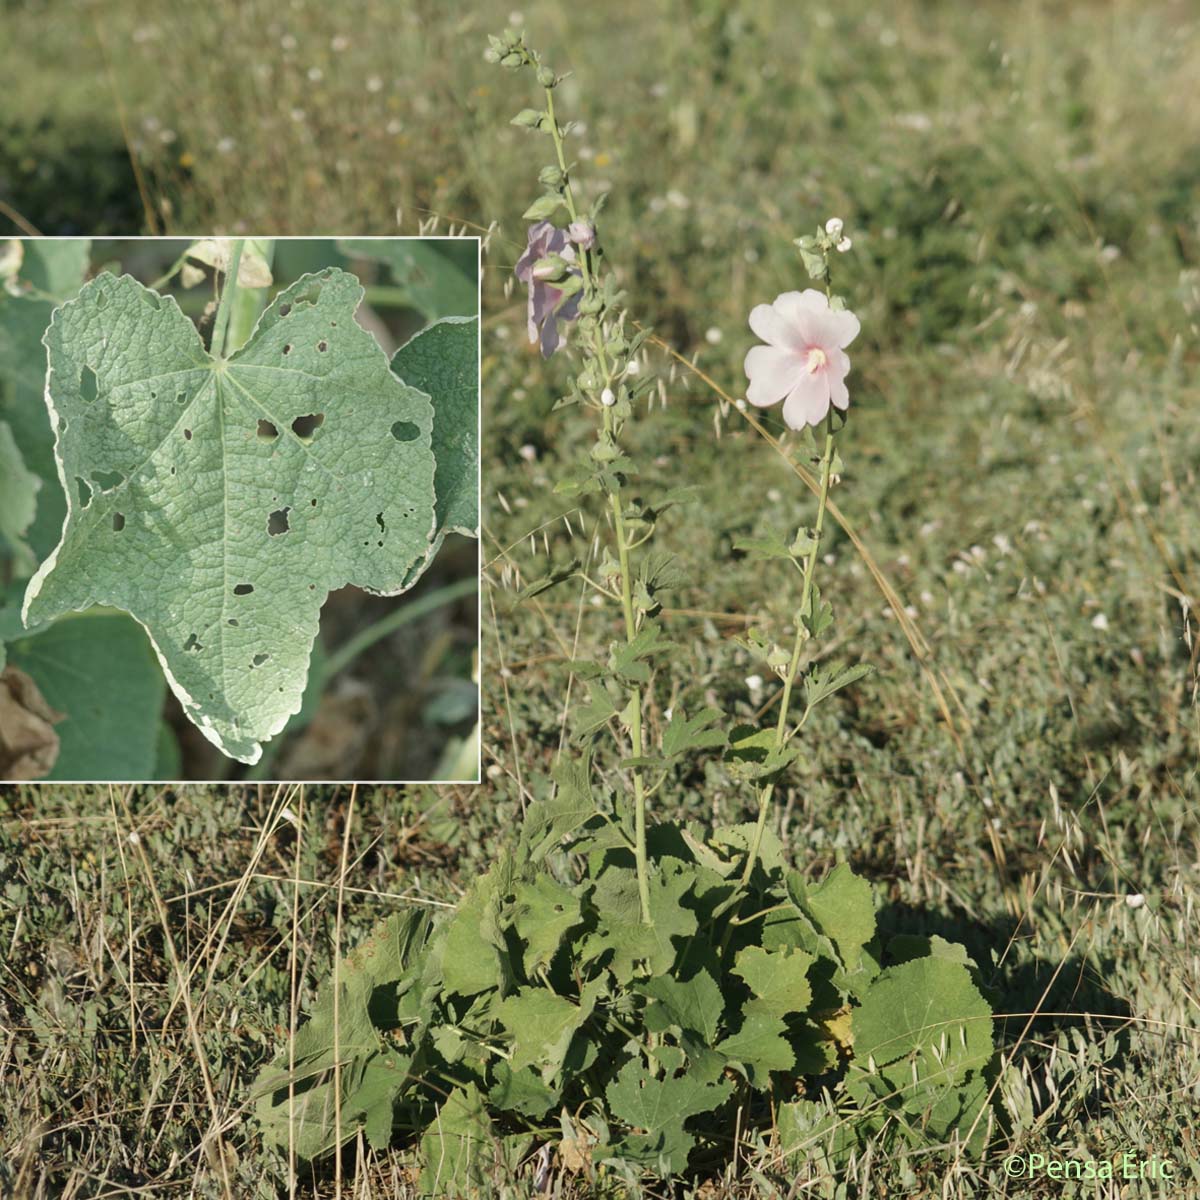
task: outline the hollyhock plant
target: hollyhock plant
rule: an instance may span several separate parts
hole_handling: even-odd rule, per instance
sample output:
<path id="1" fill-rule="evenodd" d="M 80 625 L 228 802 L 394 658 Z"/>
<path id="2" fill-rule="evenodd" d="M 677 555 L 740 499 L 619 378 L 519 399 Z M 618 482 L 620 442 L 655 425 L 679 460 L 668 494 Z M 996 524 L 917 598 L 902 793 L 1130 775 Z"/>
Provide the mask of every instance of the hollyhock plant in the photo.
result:
<path id="1" fill-rule="evenodd" d="M 851 368 L 845 349 L 859 333 L 860 321 L 849 311 L 832 309 L 826 293 L 811 289 L 780 294 L 771 305 L 759 304 L 750 313 L 749 326 L 767 344 L 750 349 L 743 364 L 749 381 L 746 397 L 756 407 L 768 407 L 784 400 L 783 416 L 786 424 L 793 429 L 817 425 L 827 416 L 831 404 L 845 411 L 849 401 L 845 378 Z"/>
<path id="2" fill-rule="evenodd" d="M 563 301 L 564 291 L 542 276 L 544 272 L 535 269 L 536 263 L 555 255 L 569 262 L 574 256 L 574 249 L 569 243 L 567 233 L 546 219 L 528 227 L 527 248 L 515 265 L 515 275 L 528 289 L 527 323 L 530 344 L 540 344 L 542 356 L 548 359 L 560 345 L 558 321 L 571 322 L 578 316 L 579 295 L 575 294 Z M 579 274 L 573 268 L 569 274 Z"/>

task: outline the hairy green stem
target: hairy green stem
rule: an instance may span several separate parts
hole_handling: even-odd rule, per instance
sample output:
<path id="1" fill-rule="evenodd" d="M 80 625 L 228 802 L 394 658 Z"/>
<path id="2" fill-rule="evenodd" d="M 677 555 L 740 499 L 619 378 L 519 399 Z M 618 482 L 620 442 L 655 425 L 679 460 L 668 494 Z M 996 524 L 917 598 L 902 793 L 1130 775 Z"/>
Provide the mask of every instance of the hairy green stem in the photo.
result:
<path id="1" fill-rule="evenodd" d="M 238 274 L 244 246 L 244 239 L 237 239 L 233 242 L 229 265 L 225 273 L 212 337 L 211 352 L 214 358 L 223 359 L 231 313 L 238 293 Z"/>
<path id="2" fill-rule="evenodd" d="M 781 697 L 774 742 L 775 750 L 783 749 L 789 739 L 787 724 L 792 695 L 803 647 L 809 636 L 803 617 L 810 605 L 817 556 L 819 552 L 831 481 L 834 440 L 832 407 L 827 417 L 825 442 L 821 462 L 820 486 L 817 515 L 812 546 L 804 559 L 802 591 L 795 640 Z M 766 784 L 759 796 L 759 812 L 754 836 L 741 879 L 742 889 L 748 884 L 759 854 L 774 788 L 774 782 Z"/>
<path id="3" fill-rule="evenodd" d="M 653 924 L 650 902 L 648 858 L 646 844 L 646 820 L 647 798 L 644 776 L 640 766 L 632 768 L 635 808 L 635 855 L 641 917 L 643 924 Z M 633 642 L 637 632 L 632 596 L 632 575 L 630 565 L 630 547 L 619 494 L 611 491 L 609 496 L 621 578 L 621 598 L 627 642 Z M 572 223 L 578 218 L 562 137 L 555 114 L 552 88 L 544 88 L 547 118 L 562 179 L 563 199 Z M 641 689 L 632 684 L 627 690 L 631 748 L 633 758 L 640 759 L 644 754 Z M 610 387 L 612 379 L 601 322 L 596 319 L 593 336 L 594 352 L 603 374 L 603 387 Z M 596 289 L 590 250 L 580 247 L 577 257 L 586 296 L 594 296 Z M 606 407 L 603 414 L 604 430 L 609 437 L 615 436 L 615 423 L 610 409 Z"/>

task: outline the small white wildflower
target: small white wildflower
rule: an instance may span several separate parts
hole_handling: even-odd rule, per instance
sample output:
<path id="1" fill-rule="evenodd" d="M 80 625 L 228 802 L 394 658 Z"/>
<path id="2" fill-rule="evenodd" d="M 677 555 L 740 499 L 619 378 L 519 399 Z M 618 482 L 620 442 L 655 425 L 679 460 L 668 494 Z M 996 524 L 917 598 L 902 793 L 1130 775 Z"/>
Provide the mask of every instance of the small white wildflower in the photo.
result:
<path id="1" fill-rule="evenodd" d="M 503 774 L 503 768 L 498 764 L 490 764 L 486 771 L 487 777 L 492 780 L 500 778 Z"/>
<path id="2" fill-rule="evenodd" d="M 284 34 L 280 40 L 281 47 L 286 51 L 294 50 L 297 46 L 297 40 L 292 34 Z"/>
<path id="3" fill-rule="evenodd" d="M 757 674 L 753 674 L 745 678 L 745 683 L 749 691 L 752 695 L 761 691 L 764 682 L 762 677 Z"/>
<path id="4" fill-rule="evenodd" d="M 322 69 L 314 66 L 307 71 L 307 78 L 312 82 L 319 82 L 324 78 L 324 73 Z"/>
<path id="5" fill-rule="evenodd" d="M 1125 903 L 1129 908 L 1136 909 L 1143 907 L 1145 902 L 1143 894 L 1128 894 L 1125 898 Z"/>
<path id="6" fill-rule="evenodd" d="M 841 253 L 847 252 L 851 249 L 853 244 L 851 238 L 847 236 L 843 236 L 836 244 L 836 250 Z"/>
<path id="7" fill-rule="evenodd" d="M 216 144 L 216 150 L 222 154 L 227 154 L 233 151 L 236 146 L 236 142 L 234 138 L 226 136 L 219 139 Z"/>
<path id="8" fill-rule="evenodd" d="M 1006 555 L 1012 552 L 1012 546 L 1011 542 L 1007 536 L 1003 534 L 996 534 L 992 539 L 993 544 L 1002 555 Z"/>
<path id="9" fill-rule="evenodd" d="M 924 590 L 920 593 L 919 598 L 922 603 L 928 606 L 934 604 L 934 596 L 929 590 Z"/>
<path id="10" fill-rule="evenodd" d="M 1101 612 L 1095 615 L 1091 622 L 1092 627 L 1099 631 L 1106 631 L 1109 627 L 1109 622 L 1105 613 Z"/>
<path id="11" fill-rule="evenodd" d="M 889 606 L 882 608 L 881 615 L 884 619 L 892 619 L 895 615 L 893 609 Z"/>
<path id="12" fill-rule="evenodd" d="M 366 81 L 366 87 L 369 93 L 377 93 L 383 89 L 383 81 L 378 75 L 370 75 Z"/>
<path id="13" fill-rule="evenodd" d="M 1109 244 L 1104 246 L 1100 252 L 1100 258 L 1105 264 L 1109 264 L 1118 259 L 1121 255 L 1121 251 L 1117 246 Z"/>
<path id="14" fill-rule="evenodd" d="M 830 237 L 837 238 L 842 234 L 844 226 L 842 219 L 835 217 L 830 217 L 825 224 L 825 231 Z"/>
<path id="15" fill-rule="evenodd" d="M 136 847 L 140 845 L 141 841 L 140 836 L 136 830 L 133 830 L 129 833 L 128 838 L 129 844 Z"/>
<path id="16" fill-rule="evenodd" d="M 837 560 L 835 554 L 831 552 L 823 555 L 822 560 L 824 564 L 831 567 L 835 565 Z"/>
<path id="17" fill-rule="evenodd" d="M 339 53 L 347 49 L 350 44 L 350 39 L 343 35 L 336 35 L 331 39 L 330 46 L 335 53 Z"/>
<path id="18" fill-rule="evenodd" d="M 782 493 L 777 488 L 770 488 L 767 493 L 767 498 L 770 503 L 779 503 L 782 499 Z"/>
<path id="19" fill-rule="evenodd" d="M 533 463 L 537 460 L 537 452 L 536 447 L 531 444 L 525 444 L 520 447 L 519 452 L 521 458 L 526 462 Z"/>
<path id="20" fill-rule="evenodd" d="M 735 401 L 735 406 L 739 412 L 745 412 L 747 409 L 747 403 L 744 398 L 740 398 Z"/>
<path id="21" fill-rule="evenodd" d="M 611 388 L 605 387 L 600 395 L 601 403 L 606 407 L 610 407 L 616 404 L 616 398 Z"/>
<path id="22" fill-rule="evenodd" d="M 721 330 L 715 327 L 710 327 L 705 334 L 705 340 L 711 345 L 717 345 L 723 340 L 723 334 Z"/>

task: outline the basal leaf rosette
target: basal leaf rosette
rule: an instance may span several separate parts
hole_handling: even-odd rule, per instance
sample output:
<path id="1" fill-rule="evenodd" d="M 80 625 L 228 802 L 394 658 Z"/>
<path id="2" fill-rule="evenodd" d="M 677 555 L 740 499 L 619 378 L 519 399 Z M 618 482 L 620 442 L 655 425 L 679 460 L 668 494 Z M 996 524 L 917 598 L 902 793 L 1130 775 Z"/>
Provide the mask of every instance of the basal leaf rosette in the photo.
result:
<path id="1" fill-rule="evenodd" d="M 412 568 L 427 555 L 434 529 L 433 412 L 429 396 L 397 379 L 377 342 L 354 319 L 364 291 L 352 275 L 332 269 L 304 277 L 275 298 L 244 347 L 225 360 L 209 356 L 196 329 L 175 303 L 126 276 L 102 274 L 56 310 L 44 340 L 50 358 L 45 395 L 56 437 L 55 454 L 68 508 L 60 542 L 29 583 L 22 614 L 27 626 L 99 604 L 123 609 L 146 627 L 167 679 L 191 720 L 226 754 L 251 764 L 300 705 L 321 606 L 330 591 L 350 584 L 384 596 L 400 592 Z"/>

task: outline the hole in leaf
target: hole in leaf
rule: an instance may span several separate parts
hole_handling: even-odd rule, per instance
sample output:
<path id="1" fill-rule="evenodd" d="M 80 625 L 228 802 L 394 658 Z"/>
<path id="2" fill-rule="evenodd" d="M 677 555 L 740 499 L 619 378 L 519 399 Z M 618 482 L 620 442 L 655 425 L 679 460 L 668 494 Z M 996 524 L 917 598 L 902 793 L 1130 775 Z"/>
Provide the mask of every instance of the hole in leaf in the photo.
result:
<path id="1" fill-rule="evenodd" d="M 316 413 L 298 417 L 292 422 L 292 429 L 296 436 L 304 440 L 309 440 L 314 436 L 315 432 L 323 423 L 325 418 L 323 413 Z"/>
<path id="2" fill-rule="evenodd" d="M 378 541 L 377 544 L 378 547 L 381 548 L 385 545 L 383 541 Z"/>
<path id="3" fill-rule="evenodd" d="M 386 528 L 384 518 L 384 514 L 381 512 L 376 515 L 376 520 L 381 532 L 386 532 Z"/>
<path id="4" fill-rule="evenodd" d="M 280 306 L 279 312 L 281 317 L 287 317 L 290 313 L 292 309 L 292 305 L 289 303 L 285 303 Z"/>
<path id="5" fill-rule="evenodd" d="M 97 377 L 95 371 L 89 366 L 85 365 L 81 372 L 79 385 L 81 398 L 86 402 L 91 403 L 96 400 L 98 393 Z"/>
<path id="6" fill-rule="evenodd" d="M 239 596 L 251 594 L 254 590 L 254 585 L 247 583 L 237 584 L 233 589 L 233 594 Z"/>
<path id="7" fill-rule="evenodd" d="M 125 475 L 116 471 L 93 471 L 92 478 L 102 490 L 107 491 L 114 489 L 125 481 Z"/>
<path id="8" fill-rule="evenodd" d="M 198 638 L 197 634 L 193 632 L 189 636 L 184 647 L 184 651 L 193 651 L 197 652 L 202 651 L 204 647 Z"/>
<path id="9" fill-rule="evenodd" d="M 161 309 L 161 302 L 157 294 L 149 290 L 143 290 L 141 293 L 142 300 L 150 307 L 155 310 Z"/>
<path id="10" fill-rule="evenodd" d="M 311 501 L 311 506 L 313 507 L 317 507 L 318 503 L 317 499 L 313 498 Z"/>
<path id="11" fill-rule="evenodd" d="M 283 354 L 286 355 L 290 354 L 293 346 L 289 343 L 283 346 L 282 351 Z"/>
<path id="12" fill-rule="evenodd" d="M 192 431 L 186 428 L 183 430 L 183 434 L 186 440 L 191 440 L 193 436 Z"/>
<path id="13" fill-rule="evenodd" d="M 187 393 L 184 391 L 180 391 L 176 396 L 176 401 L 181 404 L 185 402 L 187 398 Z"/>
<path id="14" fill-rule="evenodd" d="M 324 340 L 317 343 L 317 348 L 319 352 L 326 352 L 328 348 L 328 343 Z"/>
<path id="15" fill-rule="evenodd" d="M 176 468 L 175 466 L 171 466 L 170 470 L 170 474 L 173 476 L 176 475 Z"/>
<path id="16" fill-rule="evenodd" d="M 124 529 L 126 522 L 124 515 L 118 511 L 114 511 L 112 518 L 112 526 L 114 531 L 119 532 Z"/>
<path id="17" fill-rule="evenodd" d="M 291 507 L 285 507 L 270 513 L 268 521 L 268 534 L 273 537 L 288 533 L 290 528 L 288 514 Z"/>
<path id="18" fill-rule="evenodd" d="M 100 290 L 96 296 L 96 303 L 97 307 L 102 309 L 107 306 L 108 300 L 107 292 Z"/>
<path id="19" fill-rule="evenodd" d="M 255 668 L 260 666 L 268 660 L 270 654 L 264 653 L 256 654 L 252 661 L 251 666 Z"/>
<path id="20" fill-rule="evenodd" d="M 419 435 L 420 431 L 417 425 L 411 422 L 405 421 L 396 421 L 391 428 L 391 434 L 397 441 L 404 442 L 414 441 Z"/>
<path id="21" fill-rule="evenodd" d="M 92 496 L 92 489 L 82 477 L 76 477 L 76 481 L 80 503 L 83 508 L 87 508 L 90 503 Z"/>
<path id="22" fill-rule="evenodd" d="M 318 303 L 322 288 L 320 282 L 314 282 L 306 289 L 304 293 L 297 297 L 296 302 L 302 304 L 310 304 L 314 305 Z"/>
<path id="23" fill-rule="evenodd" d="M 227 624 L 232 627 L 239 627 L 239 622 L 237 618 L 228 618 Z"/>
<path id="24" fill-rule="evenodd" d="M 257 437 L 261 440 L 272 441 L 280 435 L 278 429 L 271 421 L 264 419 L 259 419 L 257 423 Z"/>
<path id="25" fill-rule="evenodd" d="M 152 400 L 156 400 L 158 395 L 156 391 L 152 390 L 150 392 L 150 396 Z"/>
<path id="26" fill-rule="evenodd" d="M 58 421 L 57 428 L 60 433 L 65 432 L 68 427 L 68 421 L 64 418 L 60 417 Z"/>

